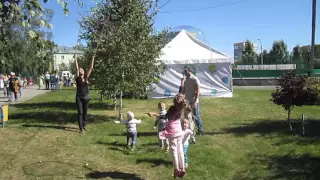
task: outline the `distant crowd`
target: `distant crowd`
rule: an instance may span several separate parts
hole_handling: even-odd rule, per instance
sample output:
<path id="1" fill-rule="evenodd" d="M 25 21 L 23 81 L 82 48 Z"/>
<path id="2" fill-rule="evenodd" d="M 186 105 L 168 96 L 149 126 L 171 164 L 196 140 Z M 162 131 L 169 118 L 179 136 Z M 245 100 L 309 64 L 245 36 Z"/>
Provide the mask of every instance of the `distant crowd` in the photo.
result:
<path id="1" fill-rule="evenodd" d="M 68 87 L 70 87 L 74 85 L 74 77 L 69 73 L 65 75 L 61 75 L 61 77 L 56 73 L 49 74 L 49 72 L 46 72 L 45 75 L 40 77 L 39 80 L 39 89 L 42 89 L 43 86 L 45 86 L 45 89 L 48 90 L 56 91 L 60 90 L 61 86 Z"/>
<path id="2" fill-rule="evenodd" d="M 33 85 L 33 79 L 31 78 L 23 77 L 13 72 L 11 72 L 11 73 L 7 75 L 3 74 L 1 76 L 1 83 L 3 87 L 4 96 L 7 97 L 9 102 L 13 101 L 13 98 L 16 102 L 17 101 L 21 98 L 22 98 L 22 90 L 26 88 Z"/>

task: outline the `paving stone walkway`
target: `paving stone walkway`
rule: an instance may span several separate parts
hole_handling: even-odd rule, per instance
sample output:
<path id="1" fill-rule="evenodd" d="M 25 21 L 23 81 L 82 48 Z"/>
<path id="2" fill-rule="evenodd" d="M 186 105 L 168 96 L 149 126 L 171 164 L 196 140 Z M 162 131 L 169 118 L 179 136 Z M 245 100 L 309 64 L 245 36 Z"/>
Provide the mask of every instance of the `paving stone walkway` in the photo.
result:
<path id="1" fill-rule="evenodd" d="M 39 86 L 38 85 L 34 85 L 25 89 L 23 89 L 22 94 L 22 98 L 20 99 L 16 102 L 14 101 L 9 103 L 8 100 L 9 99 L 5 96 L 4 95 L 4 91 L 2 90 L 0 90 L 0 105 L 9 104 L 15 104 L 24 102 L 33 98 L 39 95 L 49 92 L 49 90 L 42 89 L 38 89 Z"/>

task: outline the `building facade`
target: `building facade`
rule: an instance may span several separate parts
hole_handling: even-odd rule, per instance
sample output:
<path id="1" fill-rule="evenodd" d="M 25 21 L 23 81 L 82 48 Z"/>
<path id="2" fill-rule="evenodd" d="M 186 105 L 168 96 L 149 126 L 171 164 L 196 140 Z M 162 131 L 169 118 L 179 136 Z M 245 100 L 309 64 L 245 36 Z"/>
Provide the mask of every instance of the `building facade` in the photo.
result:
<path id="1" fill-rule="evenodd" d="M 80 51 L 75 49 L 71 47 L 62 46 L 58 46 L 55 50 L 53 56 L 53 61 L 54 59 L 53 65 L 54 71 L 59 70 L 59 66 L 64 63 L 68 68 L 71 62 L 72 64 L 73 62 L 73 57 L 75 54 L 80 55 L 82 55 L 83 51 Z"/>
<path id="2" fill-rule="evenodd" d="M 246 42 L 240 42 L 238 43 L 234 43 L 234 61 L 236 62 L 240 60 L 241 60 L 242 54 L 243 50 L 244 51 L 246 44 Z M 253 43 L 254 50 L 257 52 L 258 51 L 258 47 L 257 44 L 255 44 Z"/>

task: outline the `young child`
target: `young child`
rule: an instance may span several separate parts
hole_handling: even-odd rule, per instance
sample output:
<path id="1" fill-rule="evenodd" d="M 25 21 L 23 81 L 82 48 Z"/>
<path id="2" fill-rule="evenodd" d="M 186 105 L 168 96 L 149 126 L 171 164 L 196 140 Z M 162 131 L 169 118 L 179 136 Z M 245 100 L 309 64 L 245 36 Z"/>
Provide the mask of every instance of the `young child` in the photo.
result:
<path id="1" fill-rule="evenodd" d="M 166 108 L 166 104 L 163 102 L 159 102 L 158 104 L 158 108 L 160 112 L 158 113 L 149 112 L 148 114 L 150 117 L 154 116 L 158 117 L 157 118 L 155 122 L 154 129 L 156 129 L 157 127 L 158 133 L 159 146 L 161 149 L 165 148 L 168 153 L 169 148 L 168 141 L 168 139 L 166 138 L 164 138 L 160 136 L 160 132 L 164 130 L 166 126 L 167 122 L 166 113 L 167 113 Z"/>
<path id="2" fill-rule="evenodd" d="M 184 133 L 183 129 L 182 131 L 181 123 L 180 119 L 184 109 L 187 105 L 187 102 L 184 95 L 182 94 L 178 94 L 173 98 L 173 103 L 174 105 L 170 107 L 166 115 L 168 122 L 164 131 L 160 132 L 160 136 L 168 138 L 170 148 L 170 152 L 172 156 L 173 165 L 174 169 L 174 178 L 178 177 L 180 178 L 184 177 L 184 176 L 186 172 L 185 170 L 184 157 L 183 149 L 182 140 Z"/>
<path id="3" fill-rule="evenodd" d="M 113 121 L 117 124 L 126 124 L 127 128 L 127 144 L 128 148 L 131 148 L 131 150 L 134 150 L 136 145 L 137 137 L 137 130 L 136 125 L 141 123 L 141 120 L 138 120 L 134 118 L 134 113 L 130 111 L 128 113 L 127 111 L 127 116 L 128 120 L 117 121 Z M 131 144 L 130 142 L 131 139 Z"/>
<path id="4" fill-rule="evenodd" d="M 188 127 L 190 127 L 190 123 L 188 119 L 183 119 L 182 124 L 183 129 L 184 133 L 183 140 L 182 139 L 183 146 L 184 156 L 185 168 L 188 168 L 188 155 L 187 155 L 189 144 L 189 140 L 191 135 L 193 135 L 193 133 L 191 129 Z"/>
<path id="5" fill-rule="evenodd" d="M 191 108 L 189 107 L 185 109 L 184 112 L 182 119 L 182 120 L 187 119 L 189 122 L 189 128 L 193 133 L 191 135 L 191 141 L 194 145 L 196 143 L 195 134 L 195 125 L 193 113 Z"/>

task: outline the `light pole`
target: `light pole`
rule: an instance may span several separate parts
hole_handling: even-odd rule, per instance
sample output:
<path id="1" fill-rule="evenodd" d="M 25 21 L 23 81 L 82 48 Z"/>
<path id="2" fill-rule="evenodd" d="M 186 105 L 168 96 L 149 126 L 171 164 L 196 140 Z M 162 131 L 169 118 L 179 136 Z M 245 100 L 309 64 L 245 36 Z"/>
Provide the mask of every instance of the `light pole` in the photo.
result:
<path id="1" fill-rule="evenodd" d="M 311 46 L 311 52 L 310 67 L 310 71 L 312 71 L 314 62 L 315 52 L 315 37 L 316 21 L 316 0 L 313 0 L 312 7 L 312 29 Z"/>
<path id="2" fill-rule="evenodd" d="M 262 42 L 259 38 L 258 40 L 260 43 L 261 53 L 260 54 L 261 58 L 260 56 L 261 60 L 261 65 L 263 65 L 263 53 L 262 46 Z"/>

